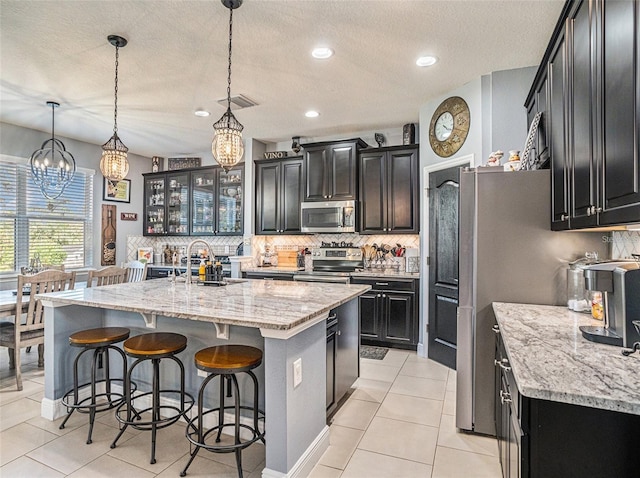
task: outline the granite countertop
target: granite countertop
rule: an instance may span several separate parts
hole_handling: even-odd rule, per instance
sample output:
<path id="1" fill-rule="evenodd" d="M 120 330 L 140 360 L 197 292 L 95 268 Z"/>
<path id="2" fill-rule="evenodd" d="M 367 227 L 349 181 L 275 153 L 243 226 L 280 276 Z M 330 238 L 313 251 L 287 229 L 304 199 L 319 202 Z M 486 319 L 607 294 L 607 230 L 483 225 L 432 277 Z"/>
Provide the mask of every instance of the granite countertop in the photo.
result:
<path id="1" fill-rule="evenodd" d="M 503 303 L 492 303 L 495 314 L 519 391 L 525 396 L 529 397 L 640 415 L 640 357 L 638 353 L 626 357 L 621 354 L 621 347 L 591 342 L 583 338 L 578 327 L 582 325 L 602 325 L 601 321 L 593 320 L 590 315 L 573 312 L 564 307 Z"/>
<path id="2" fill-rule="evenodd" d="M 359 271 L 350 273 L 351 277 L 377 278 L 376 277 L 388 279 L 390 278 L 409 279 L 419 279 L 419 273 L 410 273 L 402 271 L 403 270 L 397 272 L 390 269 L 380 269 L 378 270 L 373 270 Z M 274 266 L 276 267 L 251 267 L 243 268 L 241 272 L 260 273 L 267 273 L 276 274 L 280 273 L 285 274 L 305 274 L 310 272 L 300 268 L 282 267 Z"/>
<path id="3" fill-rule="evenodd" d="M 43 294 L 37 297 L 50 301 L 54 305 L 77 305 L 158 315 L 225 324 L 267 329 L 288 330 L 318 317 L 332 309 L 360 295 L 370 288 L 369 286 L 322 283 L 303 283 L 288 281 L 271 281 L 240 279 L 228 279 L 228 286 L 215 287 L 179 282 L 174 283 L 164 278 L 138 282 Z"/>

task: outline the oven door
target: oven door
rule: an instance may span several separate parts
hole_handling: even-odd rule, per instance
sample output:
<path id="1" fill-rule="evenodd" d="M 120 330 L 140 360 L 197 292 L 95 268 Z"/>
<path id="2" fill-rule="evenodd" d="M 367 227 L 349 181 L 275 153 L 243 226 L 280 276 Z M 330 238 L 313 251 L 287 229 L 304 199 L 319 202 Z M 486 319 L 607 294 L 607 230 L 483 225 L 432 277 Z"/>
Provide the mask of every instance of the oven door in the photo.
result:
<path id="1" fill-rule="evenodd" d="M 355 201 L 335 201 L 331 202 L 301 203 L 301 232 L 307 232 L 335 233 L 350 232 L 355 232 Z"/>

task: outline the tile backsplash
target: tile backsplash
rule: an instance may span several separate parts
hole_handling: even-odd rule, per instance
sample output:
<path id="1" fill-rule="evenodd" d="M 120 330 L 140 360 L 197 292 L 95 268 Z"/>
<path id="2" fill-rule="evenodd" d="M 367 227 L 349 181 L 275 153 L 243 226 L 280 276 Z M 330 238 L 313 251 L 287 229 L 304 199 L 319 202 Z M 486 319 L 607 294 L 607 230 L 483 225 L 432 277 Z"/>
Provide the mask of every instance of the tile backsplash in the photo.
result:
<path id="1" fill-rule="evenodd" d="M 640 254 L 640 232 L 634 231 L 614 231 L 612 234 L 612 259 L 625 259 L 632 258 L 631 254 Z"/>
<path id="2" fill-rule="evenodd" d="M 234 255 L 239 244 L 244 243 L 244 254 L 253 256 L 256 261 L 267 244 L 276 251 L 295 250 L 306 247 L 319 247 L 322 242 L 344 242 L 353 243 L 354 247 L 360 247 L 366 244 L 388 244 L 392 246 L 399 244 L 406 248 L 419 248 L 419 235 L 361 235 L 357 234 L 326 234 L 302 235 L 252 236 L 244 239 L 236 236 L 217 236 L 159 237 L 137 236 L 131 235 L 127 237 L 127 261 L 135 260 L 137 256 L 137 249 L 143 247 L 153 247 L 156 253 L 162 252 L 166 243 L 170 246 L 185 246 L 195 239 L 201 239 L 211 245 L 214 254 L 220 255 L 225 254 Z"/>

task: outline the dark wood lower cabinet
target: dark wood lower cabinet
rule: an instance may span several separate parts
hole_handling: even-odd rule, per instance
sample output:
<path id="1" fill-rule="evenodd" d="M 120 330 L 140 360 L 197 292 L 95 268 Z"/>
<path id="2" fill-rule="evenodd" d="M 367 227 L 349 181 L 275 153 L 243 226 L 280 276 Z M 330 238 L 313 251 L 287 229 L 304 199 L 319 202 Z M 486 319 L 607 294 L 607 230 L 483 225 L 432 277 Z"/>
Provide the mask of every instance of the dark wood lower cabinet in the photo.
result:
<path id="1" fill-rule="evenodd" d="M 351 283 L 372 285 L 372 289 L 359 297 L 360 335 L 362 344 L 402 348 L 413 350 L 417 348 L 418 335 L 417 298 L 419 281 L 414 279 L 394 280 L 389 280 L 385 278 L 375 279 L 353 278 Z"/>
<path id="2" fill-rule="evenodd" d="M 507 355 L 498 335 L 496 352 L 496 427 L 503 478 L 630 478 L 640 476 L 640 443 L 638 432 L 640 428 L 640 415 L 634 415 L 584 406 L 526 397 L 519 393 L 515 379 L 510 369 Z"/>

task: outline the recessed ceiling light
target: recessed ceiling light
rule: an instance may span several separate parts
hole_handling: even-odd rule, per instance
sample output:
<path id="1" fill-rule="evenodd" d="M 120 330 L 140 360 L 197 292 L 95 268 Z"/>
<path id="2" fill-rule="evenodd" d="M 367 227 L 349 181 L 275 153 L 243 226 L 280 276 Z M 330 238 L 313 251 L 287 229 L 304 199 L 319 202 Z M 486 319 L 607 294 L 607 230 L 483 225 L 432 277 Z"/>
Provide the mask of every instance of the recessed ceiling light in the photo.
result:
<path id="1" fill-rule="evenodd" d="M 319 113 L 316 111 L 312 110 L 305 112 L 305 116 L 309 118 L 314 118 L 319 116 Z"/>
<path id="2" fill-rule="evenodd" d="M 423 67 L 431 66 L 435 64 L 438 61 L 436 57 L 430 56 L 422 56 L 424 57 L 419 57 L 416 61 L 416 65 Z"/>
<path id="3" fill-rule="evenodd" d="M 199 109 L 195 111 L 194 114 L 199 117 L 206 117 L 210 116 L 210 112 L 206 111 L 202 109 Z"/>
<path id="4" fill-rule="evenodd" d="M 331 48 L 325 47 L 319 47 L 312 50 L 312 56 L 317 59 L 327 59 L 333 56 L 334 52 Z"/>

